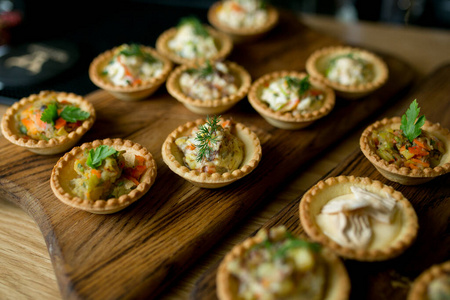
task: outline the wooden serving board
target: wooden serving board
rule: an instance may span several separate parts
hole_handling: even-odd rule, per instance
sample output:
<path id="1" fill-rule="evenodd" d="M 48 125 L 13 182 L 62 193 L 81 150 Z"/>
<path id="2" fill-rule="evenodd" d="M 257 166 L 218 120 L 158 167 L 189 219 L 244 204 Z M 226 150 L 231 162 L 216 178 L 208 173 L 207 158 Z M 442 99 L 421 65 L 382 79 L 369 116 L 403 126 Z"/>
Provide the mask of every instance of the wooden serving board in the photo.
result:
<path id="1" fill-rule="evenodd" d="M 396 101 L 396 96 L 413 81 L 414 74 L 410 67 L 395 57 L 382 55 L 389 67 L 390 77 L 386 85 L 367 98 L 351 102 L 340 99 L 330 115 L 301 131 L 284 131 L 271 126 L 251 108 L 246 99 L 224 115 L 244 124 L 256 132 L 262 143 L 262 161 L 253 173 L 229 186 L 215 190 L 199 189 L 175 174 L 161 161 L 161 146 L 167 135 L 180 125 L 204 116 L 195 115 L 170 96 L 163 87 L 149 99 L 132 103 L 116 100 L 104 91 L 98 91 L 86 96 L 94 105 L 98 116 L 95 124 L 79 143 L 106 138 L 126 138 L 143 145 L 151 152 L 157 161 L 158 173 L 155 184 L 143 198 L 126 209 L 112 215 L 96 215 L 74 209 L 63 204 L 52 193 L 49 182 L 51 170 L 61 155 L 39 156 L 11 144 L 4 138 L 0 139 L 0 191 L 6 199 L 19 205 L 33 217 L 44 235 L 63 299 L 97 299 L 142 298 L 157 295 L 189 268 L 192 264 L 261 203 L 267 201 L 289 176 L 365 122 L 382 109 Z M 282 13 L 280 25 L 264 39 L 257 43 L 235 47 L 230 59 L 246 67 L 254 79 L 268 72 L 285 69 L 304 70 L 306 58 L 315 50 L 324 46 L 340 44 L 337 40 L 317 33 L 299 23 L 293 15 Z"/>
<path id="2" fill-rule="evenodd" d="M 362 177 L 368 177 L 374 180 L 378 180 L 401 192 L 412 204 L 418 216 L 420 229 L 415 243 L 404 253 L 397 258 L 382 262 L 360 262 L 352 260 L 344 261 L 351 280 L 351 294 L 350 299 L 387 299 L 396 300 L 405 299 L 411 283 L 419 274 L 432 265 L 443 262 L 450 259 L 450 175 L 442 176 L 426 184 L 415 186 L 404 186 L 385 179 L 365 157 L 358 148 L 351 155 L 327 175 L 323 179 L 342 175 Z M 414 90 L 384 113 L 380 118 L 385 117 L 399 116 L 404 113 L 413 99 L 417 99 L 421 108 L 421 115 L 425 114 L 427 119 L 433 122 L 438 122 L 446 128 L 450 128 L 450 64 L 439 69 L 422 82 Z M 279 225 L 283 225 L 296 234 L 307 237 L 300 222 L 299 215 L 299 204 L 303 195 L 301 195 L 262 226 L 268 228 Z M 207 270 L 204 274 L 196 283 L 191 295 L 191 299 L 217 299 L 215 276 L 220 261 Z"/>

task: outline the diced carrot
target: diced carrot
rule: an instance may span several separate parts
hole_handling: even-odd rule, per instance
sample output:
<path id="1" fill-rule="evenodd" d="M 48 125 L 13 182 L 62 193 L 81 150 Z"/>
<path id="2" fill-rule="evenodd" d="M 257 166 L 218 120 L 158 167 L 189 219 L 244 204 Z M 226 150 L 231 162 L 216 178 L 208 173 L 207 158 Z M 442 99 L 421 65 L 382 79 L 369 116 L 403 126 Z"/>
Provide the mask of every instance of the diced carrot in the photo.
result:
<path id="1" fill-rule="evenodd" d="M 147 167 L 143 165 L 138 165 L 133 168 L 129 168 L 127 172 L 126 173 L 133 177 L 137 179 L 139 179 L 144 172 L 146 171 Z"/>
<path id="2" fill-rule="evenodd" d="M 135 155 L 135 160 L 137 165 L 145 165 L 145 158 L 141 156 L 137 155 Z"/>
<path id="3" fill-rule="evenodd" d="M 41 120 L 42 114 L 42 112 L 37 112 L 35 116 L 36 120 L 36 124 L 39 128 L 44 129 L 47 127 L 47 123 Z"/>
<path id="4" fill-rule="evenodd" d="M 197 147 L 195 145 L 191 144 L 186 147 L 186 148 L 190 150 L 193 150 Z"/>
<path id="5" fill-rule="evenodd" d="M 101 172 L 99 170 L 93 169 L 91 170 L 91 174 L 92 174 L 98 177 L 99 178 L 101 178 Z"/>
<path id="6" fill-rule="evenodd" d="M 413 142 L 417 145 L 427 150 L 430 150 L 428 146 L 429 145 L 427 145 L 423 143 L 417 139 L 414 139 Z"/>
<path id="7" fill-rule="evenodd" d="M 429 152 L 425 150 L 425 149 L 418 146 L 411 146 L 413 147 L 409 147 L 408 150 L 410 153 L 421 156 L 425 156 L 429 154 Z"/>
<path id="8" fill-rule="evenodd" d="M 406 145 L 403 145 L 399 150 L 400 154 L 401 153 L 407 150 L 406 147 Z"/>
<path id="9" fill-rule="evenodd" d="M 428 167 L 431 165 L 427 162 L 425 162 L 415 158 L 413 158 L 410 160 L 416 163 L 416 164 L 420 164 L 424 167 Z"/>
<path id="10" fill-rule="evenodd" d="M 317 89 L 310 89 L 309 93 L 313 96 L 317 96 L 322 94 L 322 91 Z"/>
<path id="11" fill-rule="evenodd" d="M 407 162 L 405 162 L 405 166 L 410 168 L 413 169 L 418 169 L 418 167 L 414 164 Z"/>
<path id="12" fill-rule="evenodd" d="M 133 182 L 134 184 L 139 185 L 140 183 L 138 180 L 131 176 L 125 175 L 124 177 L 129 180 Z"/>
<path id="13" fill-rule="evenodd" d="M 22 124 L 26 127 L 27 131 L 27 133 L 32 134 L 36 134 L 38 131 L 35 124 L 31 119 L 25 118 L 21 120 Z"/>
<path id="14" fill-rule="evenodd" d="M 204 171 L 210 174 L 212 174 L 216 172 L 216 168 L 213 166 L 205 166 L 204 169 Z"/>
<path id="15" fill-rule="evenodd" d="M 222 120 L 221 125 L 224 129 L 225 127 L 230 125 L 231 121 L 229 120 L 225 120 L 227 121 L 223 121 Z"/>
<path id="16" fill-rule="evenodd" d="M 238 4 L 234 2 L 232 2 L 232 10 L 239 11 L 243 11 L 242 7 Z"/>
<path id="17" fill-rule="evenodd" d="M 67 122 L 63 118 L 59 117 L 56 121 L 55 124 L 55 128 L 58 129 L 59 129 L 65 126 Z"/>

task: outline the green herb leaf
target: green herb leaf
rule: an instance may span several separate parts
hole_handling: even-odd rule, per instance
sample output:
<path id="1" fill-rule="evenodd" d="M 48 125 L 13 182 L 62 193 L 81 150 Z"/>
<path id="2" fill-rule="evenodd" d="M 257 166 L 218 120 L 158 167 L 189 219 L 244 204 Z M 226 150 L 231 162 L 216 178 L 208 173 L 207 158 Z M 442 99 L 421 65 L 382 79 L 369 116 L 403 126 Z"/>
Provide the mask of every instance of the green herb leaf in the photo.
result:
<path id="1" fill-rule="evenodd" d="M 192 74 L 199 74 L 200 77 L 205 77 L 214 73 L 215 71 L 215 69 L 211 64 L 209 60 L 207 60 L 205 66 L 197 68 L 191 68 L 186 71 L 187 73 Z"/>
<path id="2" fill-rule="evenodd" d="M 214 116 L 211 118 L 207 116 L 206 124 L 199 126 L 199 130 L 197 133 L 195 140 L 199 142 L 197 146 L 199 150 L 196 158 L 198 162 L 202 161 L 202 160 L 210 155 L 212 151 L 212 147 L 211 146 L 217 142 L 217 132 L 220 127 L 219 123 L 221 115 L 220 117 Z"/>
<path id="3" fill-rule="evenodd" d="M 420 111 L 420 109 L 416 100 L 416 98 L 411 104 L 409 108 L 403 116 L 402 116 L 400 129 L 402 130 L 405 137 L 411 142 L 422 133 L 421 128 L 425 122 L 425 115 L 418 118 Z"/>
<path id="4" fill-rule="evenodd" d="M 181 19 L 178 25 L 178 27 L 185 26 L 185 25 L 190 26 L 192 26 L 194 29 L 195 34 L 205 37 L 209 37 L 209 33 L 200 21 L 199 19 L 193 16 L 188 16 L 190 17 L 185 17 Z"/>
<path id="5" fill-rule="evenodd" d="M 300 79 L 296 77 L 286 76 L 285 79 L 290 89 L 297 88 L 299 89 L 299 95 L 301 95 L 310 89 L 309 75 L 306 76 L 300 80 Z"/>
<path id="6" fill-rule="evenodd" d="M 57 105 L 52 103 L 53 104 L 49 104 L 45 110 L 43 112 L 41 116 L 41 121 L 54 125 L 55 120 L 58 118 Z"/>
<path id="7" fill-rule="evenodd" d="M 89 167 L 96 169 L 101 166 L 101 165 L 106 158 L 112 155 L 114 155 L 119 152 L 113 148 L 106 145 L 101 145 L 94 149 L 90 149 L 86 163 Z"/>
<path id="8" fill-rule="evenodd" d="M 85 120 L 90 117 L 90 113 L 82 110 L 80 108 L 72 106 L 66 106 L 61 112 L 60 117 L 61 117 L 68 122 L 74 123 L 75 122 Z"/>
<path id="9" fill-rule="evenodd" d="M 130 56 L 134 56 L 143 57 L 145 61 L 151 63 L 158 61 L 149 53 L 142 51 L 141 46 L 137 44 L 132 44 L 124 47 L 119 53 L 119 55 Z"/>

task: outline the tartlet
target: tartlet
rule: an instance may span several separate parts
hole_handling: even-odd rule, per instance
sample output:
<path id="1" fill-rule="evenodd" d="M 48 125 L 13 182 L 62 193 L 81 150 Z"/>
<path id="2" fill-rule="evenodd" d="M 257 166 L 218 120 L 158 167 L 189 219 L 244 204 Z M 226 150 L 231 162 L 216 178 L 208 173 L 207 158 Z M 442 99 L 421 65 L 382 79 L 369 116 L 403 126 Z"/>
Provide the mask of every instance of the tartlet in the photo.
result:
<path id="1" fill-rule="evenodd" d="M 42 91 L 38 94 L 33 94 L 20 100 L 7 109 L 2 119 L 1 126 L 3 135 L 12 143 L 37 154 L 48 155 L 60 153 L 65 151 L 74 146 L 81 138 L 94 124 L 96 117 L 96 113 L 93 105 L 81 96 L 72 93 L 49 91 Z M 58 102 L 64 102 L 74 106 L 88 113 L 89 117 L 76 127 L 76 129 L 64 135 L 47 139 L 38 139 L 32 138 L 21 132 L 20 125 L 19 115 L 38 101 L 46 101 L 46 99 L 54 99 Z"/>
<path id="2" fill-rule="evenodd" d="M 324 83 L 333 88 L 338 96 L 351 100 L 355 100 L 363 97 L 373 92 L 378 89 L 386 83 L 388 79 L 388 68 L 385 62 L 378 56 L 373 53 L 363 49 L 344 46 L 335 46 L 331 47 L 328 47 L 317 50 L 310 55 L 306 62 L 306 70 L 311 76 L 320 78 Z M 345 56 L 354 56 L 355 59 L 364 61 L 369 69 L 371 78 L 366 82 L 352 82 L 349 84 L 345 84 L 332 80 L 327 77 L 327 70 L 332 62 L 338 58 Z"/>
<path id="3" fill-rule="evenodd" d="M 95 85 L 111 94 L 116 98 L 125 101 L 136 101 L 144 99 L 150 96 L 164 83 L 172 69 L 173 65 L 171 61 L 160 54 L 154 49 L 148 46 L 138 45 L 142 53 L 149 54 L 162 63 L 162 67 L 161 72 L 157 75 L 137 82 L 129 85 L 117 85 L 110 81 L 104 73 L 105 68 L 124 45 L 122 45 L 106 51 L 97 56 L 91 63 L 89 69 L 89 75 L 90 79 Z"/>
<path id="4" fill-rule="evenodd" d="M 182 90 L 180 83 L 180 76 L 191 68 L 189 65 L 183 65 L 178 67 L 172 72 L 167 80 L 166 86 L 169 93 L 180 102 L 188 109 L 194 113 L 207 115 L 210 114 L 219 114 L 228 110 L 231 108 L 246 96 L 250 88 L 251 82 L 251 76 L 243 67 L 233 62 L 229 62 L 225 61 L 224 63 L 227 67 L 230 73 L 234 78 L 237 89 L 235 93 L 221 98 L 204 100 L 194 98 L 185 94 Z"/>
<path id="5" fill-rule="evenodd" d="M 399 192 L 381 182 L 365 178 L 350 176 L 339 176 L 320 181 L 303 195 L 299 206 L 300 218 L 302 226 L 311 239 L 323 245 L 339 255 L 346 258 L 362 261 L 379 261 L 394 258 L 406 250 L 416 238 L 418 230 L 418 221 L 417 216 L 410 202 Z M 363 199 L 352 198 L 355 191 L 378 199 L 369 204 Z M 342 207 L 336 206 L 338 201 L 343 198 L 349 202 L 345 204 L 340 203 Z"/>
<path id="6" fill-rule="evenodd" d="M 209 34 L 213 39 L 217 49 L 217 53 L 209 57 L 201 58 L 189 58 L 183 57 L 179 55 L 170 49 L 168 45 L 169 41 L 173 39 L 176 35 L 178 31 L 178 27 L 174 27 L 170 28 L 165 31 L 157 38 L 156 43 L 156 47 L 157 51 L 173 62 L 177 64 L 188 64 L 193 65 L 201 63 L 207 60 L 222 60 L 226 58 L 231 52 L 233 48 L 233 43 L 230 37 L 225 34 L 218 31 L 209 26 L 205 26 L 205 28 Z"/>
<path id="7" fill-rule="evenodd" d="M 262 76 L 253 83 L 248 94 L 248 99 L 253 108 L 269 123 L 274 126 L 283 129 L 294 130 L 303 128 L 310 125 L 315 121 L 324 117 L 331 112 L 335 104 L 335 92 L 316 78 L 308 77 L 312 87 L 322 92 L 324 97 L 322 105 L 317 109 L 312 111 L 300 113 L 293 113 L 293 111 L 277 111 L 273 109 L 261 100 L 262 93 L 264 88 L 268 87 L 271 82 L 287 76 L 300 79 L 301 80 L 308 76 L 306 73 L 293 71 L 277 71 Z"/>
<path id="8" fill-rule="evenodd" d="M 162 156 L 164 161 L 173 172 L 195 185 L 204 188 L 219 188 L 230 184 L 242 178 L 252 172 L 257 166 L 262 156 L 262 152 L 260 142 L 255 133 L 240 123 L 233 124 L 231 128 L 231 133 L 241 141 L 244 145 L 243 154 L 243 158 L 238 168 L 231 172 L 226 172 L 222 174 L 216 172 L 212 173 L 205 172 L 201 172 L 197 170 L 190 170 L 184 163 L 183 159 L 184 155 L 175 142 L 178 138 L 190 135 L 193 130 L 206 123 L 205 119 L 198 119 L 198 120 L 181 125 L 168 135 L 162 146 Z"/>
<path id="9" fill-rule="evenodd" d="M 450 260 L 442 263 L 434 265 L 426 270 L 415 279 L 408 294 L 407 300 L 432 300 L 447 299 L 450 295 Z M 430 297 L 436 287 L 432 287 L 438 282 L 435 280 L 443 280 L 442 284 L 445 289 L 445 295 L 436 298 Z"/>
<path id="10" fill-rule="evenodd" d="M 237 293 L 244 292 L 241 287 L 245 286 L 246 293 L 250 292 L 249 284 L 256 285 L 260 284 L 266 288 L 280 287 L 279 291 L 273 290 L 271 292 L 279 295 L 271 295 L 272 297 L 281 296 L 278 294 L 290 292 L 296 295 L 284 295 L 283 299 L 324 299 L 329 300 L 348 299 L 350 291 L 350 281 L 346 270 L 340 259 L 329 250 L 289 234 L 285 239 L 290 239 L 291 243 L 290 250 L 286 251 L 276 248 L 275 243 L 284 243 L 283 234 L 288 233 L 282 225 L 269 229 L 261 229 L 255 236 L 248 238 L 241 243 L 234 246 L 225 256 L 219 265 L 216 277 L 217 288 L 216 293 L 220 300 L 228 300 L 245 299 Z M 277 262 L 270 262 L 270 255 L 260 254 L 263 262 L 251 264 L 255 268 L 260 268 L 252 273 L 241 275 L 250 282 L 242 283 L 238 276 L 235 262 L 240 261 L 239 268 L 248 268 L 244 264 L 250 257 L 250 251 L 275 251 Z M 272 264 L 276 266 L 283 266 L 283 275 L 292 269 L 291 276 L 299 280 L 294 287 L 288 283 L 294 278 L 284 278 L 283 282 L 288 285 L 281 291 L 283 284 L 279 282 L 270 285 L 271 280 L 275 281 L 280 279 L 276 269 L 267 270 L 267 264 Z M 300 251 L 291 253 L 292 257 L 280 264 L 280 251 L 286 252 L 291 251 Z M 266 268 L 266 274 L 262 275 L 263 264 Z M 251 256 L 253 260 L 257 258 L 257 254 Z M 321 268 L 325 269 L 324 273 L 320 272 Z M 301 283 L 307 284 L 300 288 Z M 270 240 L 270 247 L 266 244 Z M 293 246 L 296 241 L 298 245 Z M 259 292 L 264 292 L 258 288 Z M 290 268 L 286 269 L 287 264 Z"/>
<path id="11" fill-rule="evenodd" d="M 277 9 L 271 5 L 267 5 L 266 9 L 267 11 L 267 19 L 265 23 L 260 26 L 244 27 L 232 27 L 224 23 L 219 19 L 217 14 L 223 4 L 221 0 L 217 2 L 212 4 L 208 11 L 207 16 L 208 20 L 212 26 L 221 31 L 225 33 L 232 38 L 233 42 L 237 44 L 242 43 L 255 41 L 265 36 L 269 32 L 277 25 L 279 18 L 279 13 Z"/>
<path id="12" fill-rule="evenodd" d="M 156 163 L 152 155 L 146 148 L 139 144 L 128 140 L 118 139 L 104 139 L 82 144 L 81 146 L 75 147 L 58 160 L 52 171 L 50 181 L 51 187 L 56 197 L 64 203 L 74 208 L 97 214 L 109 214 L 114 213 L 125 208 L 139 199 L 148 191 L 155 181 L 157 173 L 157 168 Z M 136 155 L 143 158 L 142 166 L 145 166 L 145 171 L 141 174 L 136 187 L 129 192 L 118 197 L 103 199 L 89 200 L 81 197 L 75 192 L 74 187 L 71 181 L 80 177 L 74 168 L 76 160 L 82 158 L 86 152 L 103 145 L 111 147 L 118 151 L 123 151 L 123 157 L 126 163 L 133 164 Z"/>
<path id="13" fill-rule="evenodd" d="M 450 171 L 450 135 L 449 130 L 444 128 L 438 123 L 433 123 L 426 121 L 422 128 L 425 131 L 430 133 L 438 138 L 444 143 L 446 151 L 442 157 L 439 164 L 433 168 L 429 167 L 422 169 L 413 169 L 406 167 L 400 167 L 383 159 L 377 154 L 376 150 L 371 141 L 372 131 L 389 128 L 394 129 L 399 129 L 401 124 L 401 117 L 394 117 L 389 119 L 387 118 L 380 120 L 369 126 L 363 131 L 360 140 L 360 147 L 362 152 L 365 156 L 376 168 L 384 177 L 392 181 L 405 185 L 418 185 L 429 181 Z"/>

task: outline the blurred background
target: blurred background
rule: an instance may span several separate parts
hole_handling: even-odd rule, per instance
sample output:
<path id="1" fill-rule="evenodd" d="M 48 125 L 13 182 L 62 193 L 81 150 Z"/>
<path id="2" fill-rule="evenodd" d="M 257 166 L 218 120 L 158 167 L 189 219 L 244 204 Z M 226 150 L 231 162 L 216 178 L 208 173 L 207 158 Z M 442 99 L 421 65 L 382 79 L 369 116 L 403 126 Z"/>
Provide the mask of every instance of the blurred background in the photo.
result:
<path id="1" fill-rule="evenodd" d="M 206 23 L 206 12 L 214 0 L 70 0 L 61 1 L 37 0 L 0 0 L 0 102 L 9 104 L 14 100 L 45 89 L 72 92 L 82 95 L 87 94 L 97 89 L 88 78 L 87 69 L 93 58 L 103 51 L 124 43 L 140 43 L 153 46 L 159 34 L 170 27 L 175 26 L 180 18 L 187 15 L 194 15 Z M 416 26 L 443 29 L 450 29 L 450 0 L 270 0 L 271 4 L 293 12 L 327 16 L 346 22 L 355 22 L 359 20 L 395 24 L 399 26 Z M 22 60 L 15 60 L 14 64 L 18 66 L 29 63 L 26 56 L 33 51 L 35 65 L 26 67 L 37 72 L 26 71 L 22 68 L 5 68 L 5 62 L 8 58 L 20 56 Z M 47 61 L 44 69 L 39 69 L 39 60 Z"/>

